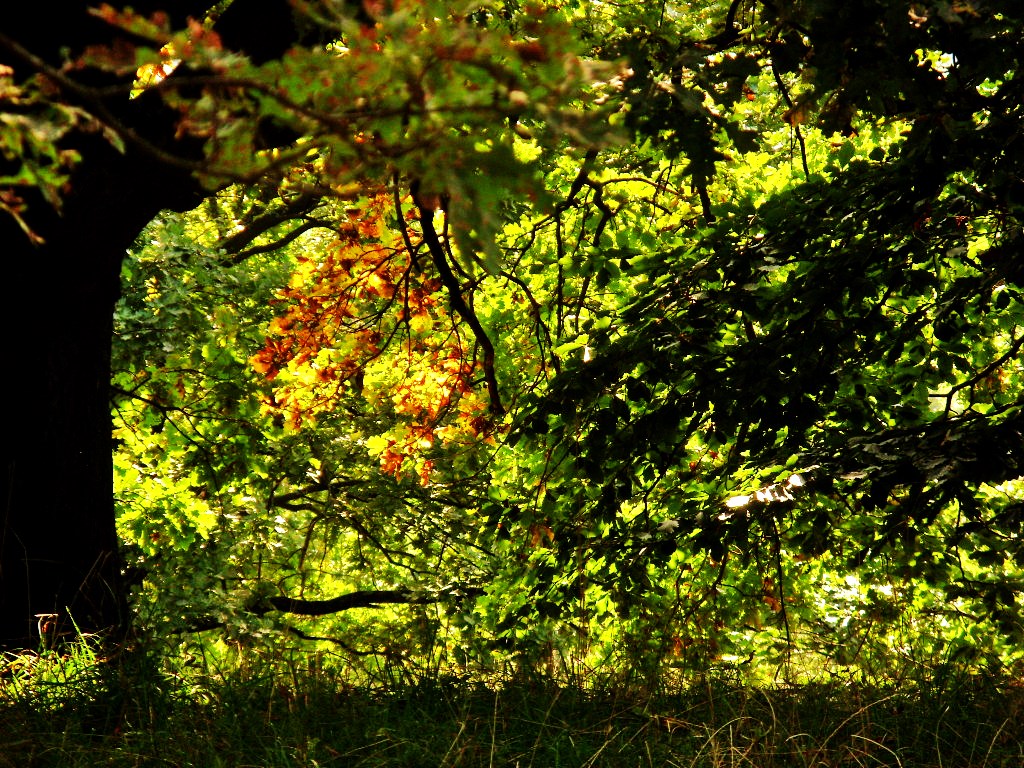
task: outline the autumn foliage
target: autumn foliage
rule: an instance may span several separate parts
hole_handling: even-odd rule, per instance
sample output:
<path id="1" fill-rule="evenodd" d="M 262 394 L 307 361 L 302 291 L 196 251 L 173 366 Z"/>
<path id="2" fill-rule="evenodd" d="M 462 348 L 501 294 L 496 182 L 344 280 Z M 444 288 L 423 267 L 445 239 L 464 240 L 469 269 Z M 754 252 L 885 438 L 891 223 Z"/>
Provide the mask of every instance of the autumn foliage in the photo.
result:
<path id="1" fill-rule="evenodd" d="M 353 398 L 394 412 L 401 425 L 382 435 L 366 435 L 367 448 L 380 459 L 381 471 L 398 476 L 414 468 L 423 483 L 427 483 L 434 464 L 425 455 L 437 442 L 451 444 L 484 438 L 493 427 L 486 415 L 486 403 L 474 388 L 479 369 L 471 342 L 452 320 L 440 280 L 431 272 L 429 260 L 420 255 L 422 243 L 409 225 L 417 213 L 384 191 L 363 199 L 360 206 L 349 208 L 349 218 L 329 247 L 299 257 L 289 285 L 278 293 L 279 315 L 271 322 L 265 346 L 250 359 L 254 369 L 274 382 L 273 393 L 266 399 L 265 408 L 293 430 Z"/>

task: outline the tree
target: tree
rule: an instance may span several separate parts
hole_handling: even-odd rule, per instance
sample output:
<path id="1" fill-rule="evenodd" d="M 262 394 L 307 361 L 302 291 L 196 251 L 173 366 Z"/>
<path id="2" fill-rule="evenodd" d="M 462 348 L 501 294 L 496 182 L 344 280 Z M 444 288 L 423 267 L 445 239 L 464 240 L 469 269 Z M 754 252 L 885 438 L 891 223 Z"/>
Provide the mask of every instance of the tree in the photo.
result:
<path id="1" fill-rule="evenodd" d="M 301 34 L 324 37 L 333 45 L 305 44 L 286 3 L 261 4 L 259 16 L 243 1 L 212 9 L 201 3 L 176 6 L 172 17 L 151 3 L 122 14 L 105 5 L 89 13 L 84 3 L 53 21 L 38 11 L 21 15 L 0 40 L 16 69 L 4 69 L 7 123 L 15 130 L 5 151 L 10 170 L 3 204 L 5 235 L 14 244 L 12 285 L 29 285 L 42 257 L 52 270 L 48 307 L 36 333 L 20 336 L 19 360 L 44 375 L 45 385 L 24 390 L 20 382 L 8 382 L 10 400 L 20 402 L 14 439 L 5 446 L 6 513 L 2 551 L 4 646 L 29 646 L 38 615 L 58 615 L 57 634 L 67 634 L 71 619 L 85 631 L 126 624 L 109 483 L 108 365 L 112 310 L 123 251 L 158 210 L 192 207 L 204 191 L 235 181 L 279 182 L 282 197 L 309 194 L 345 198 L 368 179 L 378 184 L 392 177 L 417 186 L 424 222 L 432 208 L 424 201 L 442 198 L 456 215 L 456 236 L 485 263 L 494 261 L 490 235 L 497 225 L 490 208 L 504 189 L 528 190 L 529 167 L 511 155 L 505 136 L 518 120 L 543 111 L 547 128 L 586 132 L 586 126 L 558 104 L 586 74 L 572 60 L 564 25 L 532 6 L 512 29 L 503 23 L 490 32 L 486 13 L 439 6 L 422 14 L 375 8 L 348 15 L 327 7 L 309 15 Z M 481 184 L 481 173 L 501 167 L 501 185 Z M 469 323 L 473 316 L 454 289 L 451 300 Z M 517 41 L 511 36 L 544 33 L 544 41 Z M 49 481 L 55 466 L 61 481 Z"/>
<path id="2" fill-rule="evenodd" d="M 0 639 L 5 648 L 35 647 L 36 614 L 62 614 L 61 631 L 69 630 L 68 613 L 87 631 L 122 624 L 125 612 L 110 490 L 109 351 L 121 258 L 142 227 L 162 208 L 193 205 L 197 189 L 186 173 L 163 165 L 137 144 L 124 145 L 122 153 L 112 144 L 111 123 L 136 131 L 157 147 L 172 139 L 172 125 L 154 100 L 97 100 L 98 88 L 117 83 L 103 78 L 76 78 L 77 90 L 65 87 L 55 100 L 30 78 L 42 65 L 59 70 L 61 46 L 80 52 L 86 45 L 109 40 L 114 30 L 86 14 L 87 3 L 54 15 L 42 7 L 28 7 L 6 23 L 3 44 L 5 62 L 14 69 L 5 71 L 5 130 L 15 132 L 5 147 L 5 180 L 25 185 L 6 188 L 0 226 L 7 256 L 8 285 L 20 292 L 34 285 L 41 295 L 11 353 L 29 375 L 5 377 L 4 398 L 16 404 L 3 449 L 4 524 L 0 557 Z M 19 141 L 32 142 L 60 157 L 18 157 Z M 18 323 L 26 309 L 12 295 L 4 311 L 8 323 Z M 102 109 L 103 119 L 90 114 Z"/>
<path id="3" fill-rule="evenodd" d="M 593 340 L 594 359 L 564 372 L 538 400 L 524 430 L 546 445 L 548 488 L 559 500 L 546 505 L 556 541 L 578 543 L 556 550 L 556 575 L 578 559 L 581 539 L 600 572 L 615 574 L 613 587 L 627 603 L 652 590 L 652 564 L 665 569 L 680 561 L 677 547 L 707 552 L 728 585 L 725 566 L 767 553 L 778 617 L 789 633 L 784 584 L 822 556 L 868 580 L 919 581 L 945 590 L 944 614 L 990 620 L 1013 637 L 1020 636 L 1019 486 L 1021 472 L 1019 272 L 1014 259 L 1020 240 L 1020 108 L 1021 18 L 1009 4 L 974 6 L 815 3 L 760 6 L 750 32 L 735 38 L 736 59 L 764 57 L 781 92 L 806 181 L 768 196 L 737 187 L 709 207 L 716 224 L 673 247 L 641 250 L 629 264 L 644 281 L 630 306 Z M 671 151 L 684 140 L 666 117 L 674 96 L 648 97 L 640 81 L 632 115 L 641 135 Z M 719 63 L 701 53 L 686 61 L 676 82 L 707 83 Z M 633 53 L 654 80 L 662 50 L 648 42 Z M 810 145 L 816 120 L 833 146 L 824 158 Z M 860 157 L 856 141 L 874 131 L 874 149 Z"/>
<path id="4" fill-rule="evenodd" d="M 25 199 L 4 196 L 5 226 L 22 231 L 19 279 L 29 279 L 31 255 L 68 252 L 68 227 L 91 221 L 102 189 L 125 210 L 122 227 L 84 228 L 105 248 L 108 284 L 57 326 L 83 333 L 72 348 L 88 356 L 66 397 L 11 391 L 32 454 L 81 448 L 69 425 L 89 430 L 91 460 L 110 452 L 105 376 L 114 276 L 134 235 L 160 209 L 183 209 L 213 189 L 204 210 L 157 218 L 125 267 L 135 276 L 119 309 L 115 386 L 121 526 L 135 578 L 145 580 L 135 605 L 166 631 L 234 624 L 269 629 L 269 617 L 396 603 L 416 606 L 461 595 L 452 614 L 470 636 L 509 645 L 627 636 L 634 662 L 755 649 L 817 621 L 814 580 L 858 574 L 906 597 L 913 583 L 952 621 L 970 615 L 1015 632 L 1020 455 L 1016 244 L 1019 240 L 1020 20 L 1011 5 L 708 2 L 697 6 L 366 4 L 356 13 L 320 3 L 266 25 L 237 0 L 218 17 L 193 8 L 194 20 L 98 9 L 94 27 L 0 38 L 8 51 L 58 85 L 7 76 L 22 141 L 8 152 Z M 4 594 L 42 593 L 15 610 L 8 644 L 24 644 L 33 614 L 70 612 L 87 630 L 123 623 L 107 459 L 63 464 L 83 474 L 45 517 L 32 517 L 25 487 L 45 487 L 18 447 L 3 554 Z M 97 261 L 64 260 L 63 309 L 91 283 Z M 42 562 L 57 519 L 60 544 L 26 584 L 24 563 Z M 33 339 L 20 358 L 53 367 Z M 89 515 L 70 514 L 81 489 L 89 489 Z M 57 70 L 62 38 L 76 67 Z M 97 561 L 106 571 L 75 598 Z M 40 431 L 38 413 L 66 414 Z M 307 637 L 320 625 L 294 623 L 289 630 Z"/>
<path id="5" fill-rule="evenodd" d="M 106 5 L 97 13 L 89 3 L 76 3 L 55 14 L 40 6 L 26 7 L 6 23 L 0 46 L 4 53 L 3 86 L 5 176 L 0 222 L 7 251 L 10 286 L 37 285 L 45 294 L 43 306 L 16 344 L 15 355 L 32 375 L 5 380 L 5 395 L 18 406 L 3 454 L 4 527 L 0 545 L 0 645 L 6 648 L 36 647 L 38 614 L 59 616 L 49 631 L 64 636 L 76 628 L 88 632 L 128 626 L 110 487 L 109 367 L 113 308 L 119 294 L 120 266 L 126 250 L 144 226 L 162 209 L 184 210 L 197 204 L 207 190 L 194 173 L 203 166 L 201 142 L 176 135 L 177 114 L 151 92 L 130 99 L 137 68 L 115 59 L 141 44 L 144 24 L 133 30 L 115 26 L 116 14 Z M 297 39 L 287 3 L 261 4 L 259 17 L 242 3 L 221 15 L 220 35 L 257 61 L 276 57 Z M 186 28 L 188 20 L 207 18 L 209 3 L 179 3 L 160 19 L 169 27 Z M 137 14 L 158 13 L 162 3 L 135 3 Z M 10 301 L 5 312 L 13 324 L 22 313 L 22 306 Z M 104 70 L 88 62 L 96 54 L 109 65 Z"/>

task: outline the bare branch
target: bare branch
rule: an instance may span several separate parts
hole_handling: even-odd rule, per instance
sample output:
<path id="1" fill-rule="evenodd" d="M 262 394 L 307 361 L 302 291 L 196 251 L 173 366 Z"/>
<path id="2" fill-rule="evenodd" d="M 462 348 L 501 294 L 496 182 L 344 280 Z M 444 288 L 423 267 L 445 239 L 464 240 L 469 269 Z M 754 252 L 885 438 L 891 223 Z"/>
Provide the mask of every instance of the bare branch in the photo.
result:
<path id="1" fill-rule="evenodd" d="M 499 416 L 505 413 L 495 373 L 495 353 L 493 345 L 475 313 L 468 305 L 462 294 L 458 281 L 455 277 L 447 260 L 433 223 L 434 209 L 419 203 L 415 189 L 413 195 L 418 207 L 423 239 L 438 271 L 443 284 L 447 290 L 452 307 L 470 327 L 483 352 L 484 377 L 487 387 L 491 412 Z"/>
<path id="2" fill-rule="evenodd" d="M 351 592 L 324 600 L 306 600 L 281 596 L 270 597 L 265 603 L 272 609 L 294 614 L 309 616 L 320 616 L 336 613 L 355 608 L 375 608 L 385 604 L 425 604 L 439 602 L 443 597 L 436 595 L 426 595 L 406 590 L 367 590 Z"/>
<path id="3" fill-rule="evenodd" d="M 258 216 L 241 231 L 225 239 L 219 246 L 228 254 L 239 255 L 255 238 L 274 227 L 293 219 L 301 218 L 312 211 L 320 204 L 321 200 L 319 196 L 309 193 L 300 196 L 281 207 L 267 211 Z"/>

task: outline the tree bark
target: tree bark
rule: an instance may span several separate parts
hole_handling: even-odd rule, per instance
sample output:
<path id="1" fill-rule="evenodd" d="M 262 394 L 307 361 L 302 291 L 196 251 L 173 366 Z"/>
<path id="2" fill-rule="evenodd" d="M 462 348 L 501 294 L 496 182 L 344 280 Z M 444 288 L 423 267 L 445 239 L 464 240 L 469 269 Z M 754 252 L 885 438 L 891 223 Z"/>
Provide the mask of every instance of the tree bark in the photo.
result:
<path id="1" fill-rule="evenodd" d="M 8 353 L 1 391 L 9 416 L 0 452 L 0 650 L 35 648 L 52 642 L 81 632 L 120 635 L 127 626 L 127 602 L 122 582 L 115 521 L 109 388 L 113 309 L 118 296 L 121 259 L 142 228 L 163 208 L 183 208 L 199 203 L 197 183 L 180 169 L 163 165 L 138 145 L 129 143 L 123 155 L 98 134 L 78 133 L 61 141 L 61 146 L 78 150 L 83 159 L 74 172 L 59 213 L 38 194 L 23 192 L 29 206 L 26 220 L 45 243 L 33 245 L 11 217 L 0 211 L 0 248 L 8 295 L 1 312 Z M 58 69 L 63 49 L 76 53 L 89 44 L 111 42 L 117 31 L 88 15 L 89 3 L 64 4 L 58 14 L 45 4 L 26 5 L 4 22 L 4 36 L 18 47 L 0 45 L 0 61 L 14 67 L 19 80 L 33 75 L 39 64 L 25 58 L 24 51 Z M 88 85 L 122 85 L 120 92 L 91 103 L 65 88 L 57 98 L 92 111 L 103 110 L 155 145 L 169 147 L 174 139 L 174 116 L 154 98 L 127 99 L 130 77 L 118 83 L 105 74 L 79 74 Z"/>
<path id="2" fill-rule="evenodd" d="M 46 210 L 44 201 L 34 201 L 32 223 L 46 243 L 33 246 L 9 217 L 0 223 L 9 293 L 2 312 L 10 350 L 3 391 L 11 421 L 2 448 L 0 555 L 0 648 L 38 647 L 38 614 L 58 614 L 54 631 L 65 638 L 78 630 L 93 632 L 126 627 L 126 601 L 121 584 L 112 487 L 112 455 L 109 387 L 113 307 L 119 295 L 119 274 L 123 256 L 141 229 L 163 208 L 197 200 L 193 183 L 153 167 L 153 162 L 133 151 L 123 155 L 94 138 L 85 162 L 74 177 L 73 187 L 60 216 Z"/>
<path id="3" fill-rule="evenodd" d="M 13 67 L 20 80 L 49 67 L 52 79 L 71 78 L 81 87 L 63 87 L 56 99 L 84 108 L 121 132 L 127 148 L 123 155 L 98 134 L 76 133 L 60 143 L 81 153 L 59 215 L 40 195 L 29 196 L 28 224 L 46 242 L 33 245 L 10 216 L 0 210 L 0 252 L 8 296 L 1 313 L 8 355 L 0 393 L 10 414 L 0 450 L 0 651 L 39 647 L 39 629 L 46 623 L 51 638 L 104 631 L 115 639 L 128 627 L 127 601 L 122 580 L 115 523 L 110 406 L 110 369 L 113 309 L 120 292 L 119 277 L 122 258 L 138 234 L 161 209 L 185 210 L 200 203 L 204 191 L 184 167 L 166 163 L 165 154 L 201 159 L 201 147 L 176 137 L 176 116 L 151 93 L 128 100 L 133 77 L 77 70 L 59 74 L 65 51 L 77 56 L 89 45 L 109 44 L 123 34 L 88 13 L 94 2 L 63 3 L 57 12 L 47 3 L 24 4 L 5 19 L 0 39 L 0 63 Z M 280 56 L 296 39 L 288 0 L 236 0 L 217 24 L 225 46 L 248 53 L 256 62 Z M 138 0 L 130 5 L 142 15 L 166 9 L 174 28 L 183 28 L 188 17 L 204 19 L 214 0 Z"/>

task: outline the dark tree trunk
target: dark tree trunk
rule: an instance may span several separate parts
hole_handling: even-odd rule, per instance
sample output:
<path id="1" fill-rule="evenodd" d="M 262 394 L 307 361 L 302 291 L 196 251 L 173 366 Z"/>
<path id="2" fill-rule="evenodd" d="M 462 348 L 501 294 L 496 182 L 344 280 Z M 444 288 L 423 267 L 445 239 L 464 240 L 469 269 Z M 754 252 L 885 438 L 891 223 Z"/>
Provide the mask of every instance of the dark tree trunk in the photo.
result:
<path id="1" fill-rule="evenodd" d="M 39 627 L 57 615 L 50 632 L 60 636 L 103 631 L 116 639 L 128 626 L 126 595 L 122 582 L 115 522 L 109 389 L 113 308 L 119 294 L 119 271 L 127 248 L 156 213 L 165 208 L 182 210 L 200 203 L 201 187 L 182 168 L 159 161 L 149 149 L 129 139 L 122 155 L 97 134 L 79 134 L 65 141 L 84 157 L 72 178 L 60 216 L 38 195 L 30 199 L 29 222 L 46 243 L 33 246 L 12 218 L 0 209 L 0 261 L 6 294 L 2 315 L 6 355 L 0 391 L 9 416 L 0 446 L 0 650 L 39 647 Z M 90 45 L 110 43 L 120 33 L 88 13 L 94 2 L 70 2 L 56 10 L 48 3 L 20 4 L 18 13 L 6 15 L 0 33 L 0 64 L 13 66 L 19 78 L 30 76 L 40 61 L 59 70 L 65 50 L 75 55 Z M 199 146 L 182 146 L 175 136 L 175 117 L 152 93 L 129 101 L 130 75 L 118 81 L 107 75 L 73 70 L 69 75 L 84 84 L 105 86 L 102 97 L 67 88 L 58 98 L 92 112 L 113 116 L 112 126 L 126 126 L 149 145 L 179 156 L 201 158 Z M 288 0 L 236 0 L 217 26 L 226 45 L 264 61 L 279 55 L 295 40 Z M 215 0 L 137 0 L 131 4 L 139 14 L 166 9 L 175 28 L 183 28 L 187 16 L 202 19 Z"/>
<path id="2" fill-rule="evenodd" d="M 119 294 L 119 275 L 122 258 L 138 233 L 162 207 L 178 207 L 194 191 L 190 182 L 170 175 L 133 153 L 122 156 L 96 139 L 59 216 L 35 216 L 33 222 L 46 244 L 33 246 L 8 217 L 0 226 L 9 295 L 2 311 L 9 346 L 3 388 L 11 423 L 3 442 L 3 476 L 0 480 L 3 503 L 3 526 L 0 535 L 0 647 L 37 647 L 39 614 L 57 614 L 56 631 L 67 637 L 77 627 L 86 633 L 126 627 L 126 601 L 121 584 L 112 487 L 111 432 L 109 387 L 113 308 Z"/>
<path id="3" fill-rule="evenodd" d="M 73 636 L 76 631 L 118 634 L 127 627 L 127 604 L 122 583 L 115 524 L 109 388 L 113 307 L 118 297 L 120 264 L 131 242 L 160 209 L 198 203 L 196 183 L 179 169 L 163 166 L 134 144 L 122 155 L 98 134 L 79 134 L 62 141 L 80 152 L 83 160 L 76 169 L 59 215 L 42 197 L 23 191 L 29 205 L 27 221 L 45 243 L 33 245 L 10 215 L 0 211 L 0 252 L 7 295 L 1 313 L 7 350 L 1 392 L 9 415 L 0 455 L 0 649 L 38 648 L 40 627 L 47 627 L 48 639 Z M 22 48 L 57 65 L 60 47 L 79 50 L 89 43 L 109 40 L 112 30 L 86 15 L 84 5 L 64 6 L 57 15 L 40 4 L 25 7 L 18 22 L 5 23 L 4 33 Z M 169 145 L 174 129 L 173 116 L 153 99 L 128 100 L 124 89 L 102 106 L 156 144 Z M 0 45 L 0 61 L 13 65 L 18 76 L 31 75 L 32 64 Z M 76 94 L 63 94 L 71 104 L 77 102 Z M 98 105 L 78 102 L 89 111 Z"/>

